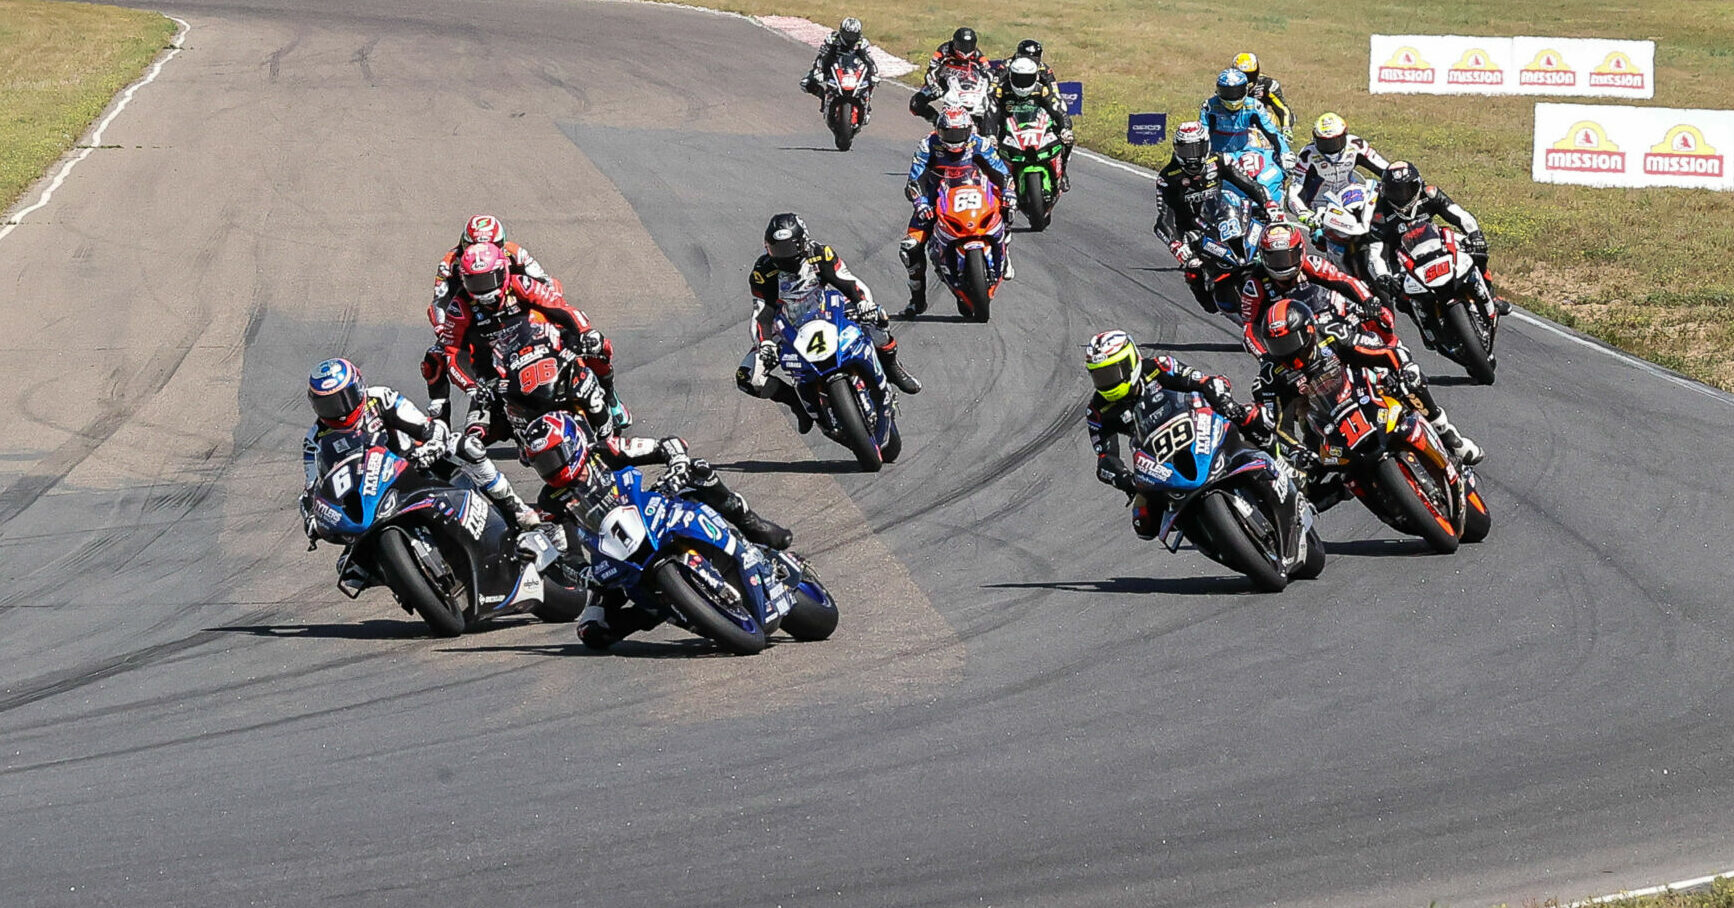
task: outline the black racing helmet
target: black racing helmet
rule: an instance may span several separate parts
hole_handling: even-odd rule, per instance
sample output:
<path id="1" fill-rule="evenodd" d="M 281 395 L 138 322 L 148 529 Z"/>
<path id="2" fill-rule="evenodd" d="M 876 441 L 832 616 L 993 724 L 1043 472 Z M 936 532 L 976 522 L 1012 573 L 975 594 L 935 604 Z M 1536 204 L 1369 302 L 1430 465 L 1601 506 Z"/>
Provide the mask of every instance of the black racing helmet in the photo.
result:
<path id="1" fill-rule="evenodd" d="M 1028 57 L 1037 61 L 1038 63 L 1042 61 L 1043 45 L 1035 39 L 1025 39 L 1018 44 L 1014 56 Z"/>
<path id="2" fill-rule="evenodd" d="M 1266 311 L 1260 322 L 1259 331 L 1265 348 L 1271 356 L 1284 360 L 1310 360 L 1317 340 L 1316 320 L 1310 308 L 1303 303 L 1283 297 L 1275 301 Z"/>
<path id="3" fill-rule="evenodd" d="M 968 55 L 976 52 L 978 43 L 977 36 L 974 30 L 968 27 L 960 27 L 954 31 L 951 42 L 952 50 L 957 53 Z"/>
<path id="4" fill-rule="evenodd" d="M 1397 161 L 1391 163 L 1381 179 L 1380 194 L 1398 208 L 1405 208 L 1414 202 L 1420 193 L 1423 185 L 1422 178 L 1414 164 L 1404 161 Z"/>
<path id="5" fill-rule="evenodd" d="M 854 17 L 846 17 L 840 24 L 838 30 L 839 39 L 844 47 L 852 47 L 861 39 L 863 32 L 863 26 L 860 20 Z"/>
<path id="6" fill-rule="evenodd" d="M 778 268 L 785 271 L 796 271 L 809 253 L 810 243 L 806 228 L 801 218 L 793 213 L 783 213 L 773 216 L 766 228 L 764 240 L 767 253 Z"/>

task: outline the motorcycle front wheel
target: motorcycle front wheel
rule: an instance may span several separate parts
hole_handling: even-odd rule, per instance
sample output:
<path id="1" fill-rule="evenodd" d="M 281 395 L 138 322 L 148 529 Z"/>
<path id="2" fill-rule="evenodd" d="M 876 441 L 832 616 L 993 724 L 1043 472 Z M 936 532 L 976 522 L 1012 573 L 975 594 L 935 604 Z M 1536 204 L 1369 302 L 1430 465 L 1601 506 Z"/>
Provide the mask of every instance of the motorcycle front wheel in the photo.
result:
<path id="1" fill-rule="evenodd" d="M 1457 346 L 1461 356 L 1458 361 L 1478 384 L 1490 385 L 1495 382 L 1495 370 L 1490 351 L 1491 344 L 1483 340 L 1483 332 L 1479 330 L 1478 319 L 1471 316 L 1468 310 L 1469 302 L 1461 301 L 1445 308 L 1444 319 L 1447 329 L 1457 337 Z"/>
<path id="2" fill-rule="evenodd" d="M 379 536 L 376 545 L 380 567 L 388 585 L 401 601 L 420 615 L 437 637 L 453 637 L 461 635 L 465 629 L 466 622 L 462 607 L 447 602 L 434 587 L 411 548 L 405 531 L 395 528 L 386 528 Z"/>
<path id="3" fill-rule="evenodd" d="M 820 641 L 831 636 L 838 624 L 839 616 L 835 601 L 811 566 L 802 561 L 803 576 L 799 584 L 790 584 L 794 605 L 781 622 L 780 629 L 799 641 Z"/>
<path id="4" fill-rule="evenodd" d="M 668 602 L 695 631 L 716 643 L 723 649 L 739 655 L 752 655 L 760 652 L 767 646 L 764 628 L 753 621 L 754 628 L 750 630 L 722 612 L 731 607 L 715 602 L 688 579 L 678 560 L 668 560 L 656 568 L 654 575 L 656 585 Z"/>
<path id="5" fill-rule="evenodd" d="M 1206 494 L 1199 503 L 1199 518 L 1214 545 L 1226 564 L 1247 576 L 1259 590 L 1269 592 L 1281 592 L 1286 586 L 1288 579 L 1283 571 L 1252 537 L 1227 500 L 1228 491 L 1213 491 Z"/>
<path id="6" fill-rule="evenodd" d="M 1459 546 L 1459 537 L 1447 514 L 1442 513 L 1437 506 L 1422 489 L 1410 463 L 1394 455 L 1381 461 L 1375 469 L 1376 480 L 1383 490 L 1386 498 L 1408 526 L 1409 531 L 1421 538 L 1440 554 L 1453 554 Z"/>
<path id="7" fill-rule="evenodd" d="M 854 389 L 852 378 L 846 374 L 836 374 L 827 379 L 829 400 L 839 431 L 839 437 L 855 456 L 861 469 L 868 472 L 877 472 L 882 468 L 883 460 L 881 452 L 867 426 L 867 422 Z"/>
<path id="8" fill-rule="evenodd" d="M 1032 168 L 1023 174 L 1019 201 L 1032 232 L 1043 232 L 1048 225 L 1049 219 L 1045 196 L 1045 190 L 1042 171 Z"/>
<path id="9" fill-rule="evenodd" d="M 985 255 L 982 249 L 972 249 L 967 252 L 963 277 L 965 294 L 968 298 L 976 321 L 986 323 L 989 319 L 989 309 L 991 300 Z"/>
<path id="10" fill-rule="evenodd" d="M 846 152 L 850 150 L 854 136 L 854 129 L 849 115 L 854 105 L 847 98 L 837 97 L 831 103 L 828 114 L 829 126 L 833 134 L 835 146 L 839 152 Z"/>

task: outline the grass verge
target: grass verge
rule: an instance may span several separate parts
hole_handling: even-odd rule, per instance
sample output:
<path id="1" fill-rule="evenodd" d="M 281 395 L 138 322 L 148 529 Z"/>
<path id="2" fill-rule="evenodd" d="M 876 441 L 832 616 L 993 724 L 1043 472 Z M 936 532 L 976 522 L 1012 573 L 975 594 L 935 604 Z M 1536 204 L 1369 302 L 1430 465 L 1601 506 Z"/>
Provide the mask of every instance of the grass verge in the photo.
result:
<path id="1" fill-rule="evenodd" d="M 1648 896 L 1598 903 L 1598 908 L 1734 908 L 1734 880 L 1723 878 L 1714 881 L 1709 887 L 1685 892 Z M 1560 908 L 1568 903 L 1550 900 L 1546 902 L 1528 903 L 1523 908 Z"/>
<path id="2" fill-rule="evenodd" d="M 158 14 L 112 7 L 37 0 L 0 0 L 0 211 L 9 210 L 31 184 L 86 132 L 117 92 L 133 81 L 170 41 L 175 31 L 174 23 Z"/>
<path id="3" fill-rule="evenodd" d="M 1238 12 L 1206 0 L 1003 0 L 987 6 L 943 0 L 710 0 L 738 13 L 800 15 L 829 24 L 848 14 L 863 18 L 870 40 L 918 63 L 959 24 L 977 28 L 985 51 L 1002 56 L 1026 36 L 1042 40 L 1059 76 L 1086 82 L 1085 115 L 1077 120 L 1081 142 L 1101 152 L 1152 167 L 1167 161 L 1167 147 L 1133 147 L 1124 142 L 1126 113 L 1166 110 L 1171 125 L 1193 117 L 1219 71 L 1242 49 L 1259 53 L 1266 72 L 1281 80 L 1303 135 L 1318 113 L 1336 111 L 1388 156 L 1406 158 L 1483 220 L 1492 244 L 1496 276 L 1507 293 L 1540 313 L 1700 380 L 1734 391 L 1734 239 L 1734 194 L 1682 189 L 1601 189 L 1533 183 L 1530 174 L 1534 98 L 1372 95 L 1366 91 L 1368 33 L 1475 34 L 1648 38 L 1657 41 L 1656 98 L 1647 105 L 1727 108 L 1727 85 L 1734 84 L 1734 0 L 1692 0 L 1680 3 L 1609 0 L 1463 0 L 1447 4 L 1417 4 L 1395 0 L 1342 0 L 1326 5 Z"/>

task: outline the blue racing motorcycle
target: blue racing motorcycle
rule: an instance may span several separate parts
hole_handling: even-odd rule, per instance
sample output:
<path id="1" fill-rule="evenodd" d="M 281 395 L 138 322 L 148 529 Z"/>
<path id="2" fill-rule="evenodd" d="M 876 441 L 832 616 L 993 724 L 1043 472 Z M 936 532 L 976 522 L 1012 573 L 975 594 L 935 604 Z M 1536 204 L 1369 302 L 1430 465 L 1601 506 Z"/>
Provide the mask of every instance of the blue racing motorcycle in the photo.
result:
<path id="1" fill-rule="evenodd" d="M 387 585 L 404 609 L 419 614 L 437 636 L 457 636 L 478 622 L 528 611 L 547 621 L 568 622 L 577 619 L 584 602 L 569 565 L 555 560 L 543 572 L 524 560 L 503 516 L 459 474 L 443 463 L 422 471 L 391 450 L 383 436 L 360 426 L 348 433 L 325 433 L 318 441 L 322 474 L 304 500 L 305 517 L 322 540 L 346 546 L 338 564 L 338 588 L 352 599 L 371 586 Z M 549 549 L 540 533 L 525 534 L 527 548 Z"/>
<path id="2" fill-rule="evenodd" d="M 666 482 L 646 488 L 642 472 L 631 467 L 610 471 L 593 452 L 586 455 L 590 462 L 575 486 L 575 529 L 590 557 L 590 574 L 594 584 L 623 592 L 639 608 L 711 640 L 732 653 L 753 654 L 765 649 L 768 636 L 780 629 L 799 641 L 829 638 L 838 623 L 837 606 L 814 569 L 796 554 L 753 545 L 713 508 L 684 498 Z"/>
<path id="3" fill-rule="evenodd" d="M 896 392 L 886 378 L 867 332 L 847 315 L 847 299 L 834 288 L 817 287 L 785 301 L 773 324 L 780 343 L 780 364 L 793 379 L 796 390 L 808 412 L 826 435 L 851 449 L 862 469 L 873 473 L 899 456 L 902 442 L 896 423 Z"/>
<path id="4" fill-rule="evenodd" d="M 1171 552 L 1177 552 L 1183 539 L 1191 541 L 1203 554 L 1249 577 L 1260 590 L 1281 591 L 1290 579 L 1313 579 L 1324 569 L 1326 553 L 1313 524 L 1316 515 L 1290 465 L 1245 442 L 1234 425 L 1207 405 L 1199 395 L 1151 387 L 1134 408 L 1133 484 L 1160 517 L 1158 536 Z"/>
<path id="5" fill-rule="evenodd" d="M 1221 152 L 1221 163 L 1226 166 L 1232 166 L 1263 187 L 1271 199 L 1281 203 L 1284 197 L 1286 174 L 1272 150 L 1262 147 L 1250 146 L 1239 150 Z M 1244 197 L 1244 192 L 1225 179 L 1222 183 L 1222 190 Z M 1248 199 L 1262 218 L 1263 208 L 1256 200 Z"/>

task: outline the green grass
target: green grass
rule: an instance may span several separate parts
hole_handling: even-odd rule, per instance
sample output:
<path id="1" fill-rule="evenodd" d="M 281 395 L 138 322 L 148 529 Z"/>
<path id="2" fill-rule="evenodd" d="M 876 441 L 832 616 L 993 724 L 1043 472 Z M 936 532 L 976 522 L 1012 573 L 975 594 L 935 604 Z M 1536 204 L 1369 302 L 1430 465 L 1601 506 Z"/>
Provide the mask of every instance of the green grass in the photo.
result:
<path id="1" fill-rule="evenodd" d="M 80 138 L 117 92 L 135 79 L 172 38 L 176 26 L 162 15 L 112 7 L 34 0 L 0 0 L 0 210 L 8 210 L 37 178 Z"/>
<path id="2" fill-rule="evenodd" d="M 1734 908 L 1734 880 L 1722 879 L 1714 881 L 1709 888 L 1691 892 L 1651 896 L 1601 903 L 1597 908 Z M 1543 902 L 1525 903 L 1522 908 L 1557 908 L 1572 903 L 1553 900 Z"/>
<path id="3" fill-rule="evenodd" d="M 1234 14 L 1207 0 L 1001 0 L 992 4 L 896 0 L 713 0 L 739 13 L 799 15 L 830 24 L 849 14 L 863 18 L 870 40 L 919 63 L 961 23 L 976 28 L 989 55 L 1004 55 L 1023 37 L 1039 38 L 1061 77 L 1086 82 L 1085 115 L 1077 122 L 1081 141 L 1099 152 L 1154 167 L 1167 160 L 1167 147 L 1135 147 L 1125 144 L 1125 113 L 1166 110 L 1172 124 L 1192 118 L 1220 70 L 1241 50 L 1256 51 L 1299 115 L 1298 135 L 1323 111 L 1336 111 L 1388 156 L 1407 158 L 1484 222 L 1493 245 L 1495 275 L 1506 293 L 1544 314 L 1712 384 L 1734 390 L 1734 332 L 1729 329 L 1734 283 L 1734 194 L 1680 189 L 1624 190 L 1538 184 L 1530 180 L 1533 98 L 1371 95 L 1366 90 L 1368 33 L 1520 34 L 1655 39 L 1657 46 L 1656 106 L 1726 108 L 1728 84 L 1734 84 L 1734 0 L 1626 0 L 1466 0 L 1445 4 L 1360 0 Z"/>

